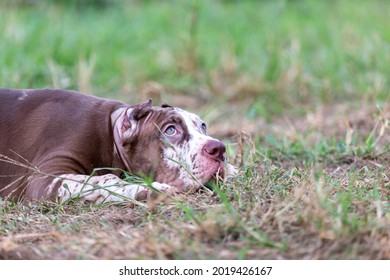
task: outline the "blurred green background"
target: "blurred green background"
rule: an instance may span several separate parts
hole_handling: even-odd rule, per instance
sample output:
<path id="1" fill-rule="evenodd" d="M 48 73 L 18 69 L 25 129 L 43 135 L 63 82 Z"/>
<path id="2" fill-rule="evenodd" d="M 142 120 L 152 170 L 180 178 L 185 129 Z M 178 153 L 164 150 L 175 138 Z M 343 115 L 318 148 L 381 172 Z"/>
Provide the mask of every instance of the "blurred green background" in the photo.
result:
<path id="1" fill-rule="evenodd" d="M 390 1 L 384 0 L 181 0 L 83 0 L 0 0 L 0 87 L 33 88 L 47 87 L 79 90 L 88 94 L 119 99 L 131 103 L 153 98 L 155 104 L 165 102 L 197 112 L 208 124 L 209 134 L 227 143 L 227 159 L 241 169 L 234 181 L 223 184 L 216 195 L 202 194 L 179 196 L 176 206 L 168 200 L 147 210 L 141 208 L 80 206 L 72 202 L 49 211 L 47 204 L 25 208 L 24 204 L 0 208 L 0 249 L 0 258 L 89 258 L 246 259 L 389 259 L 390 183 L 390 104 L 389 100 L 390 54 Z"/>
<path id="2" fill-rule="evenodd" d="M 74 89 L 97 95 L 118 98 L 128 102 L 137 102 L 151 95 L 164 100 L 172 101 L 174 95 L 192 97 L 186 101 L 191 108 L 205 104 L 242 104 L 243 114 L 249 119 L 260 117 L 270 118 L 282 114 L 299 114 L 318 104 L 333 104 L 343 102 L 358 106 L 362 102 L 383 105 L 389 97 L 390 57 L 390 3 L 386 1 L 308 0 L 219 1 L 193 0 L 182 1 L 58 0 L 0 0 L 0 87 L 32 88 L 49 87 Z"/>

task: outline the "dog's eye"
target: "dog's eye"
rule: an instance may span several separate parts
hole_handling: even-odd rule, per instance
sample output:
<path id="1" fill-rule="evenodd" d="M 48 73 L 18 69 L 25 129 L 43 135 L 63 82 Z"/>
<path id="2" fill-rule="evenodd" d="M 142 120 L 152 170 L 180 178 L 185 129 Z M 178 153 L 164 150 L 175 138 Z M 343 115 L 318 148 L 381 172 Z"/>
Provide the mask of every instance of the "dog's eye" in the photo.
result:
<path id="1" fill-rule="evenodd" d="M 171 125 L 167 127 L 164 132 L 166 135 L 171 136 L 175 135 L 177 131 L 174 125 Z"/>
<path id="2" fill-rule="evenodd" d="M 208 131 L 207 130 L 207 125 L 204 123 L 203 122 L 201 126 L 204 132 Z"/>

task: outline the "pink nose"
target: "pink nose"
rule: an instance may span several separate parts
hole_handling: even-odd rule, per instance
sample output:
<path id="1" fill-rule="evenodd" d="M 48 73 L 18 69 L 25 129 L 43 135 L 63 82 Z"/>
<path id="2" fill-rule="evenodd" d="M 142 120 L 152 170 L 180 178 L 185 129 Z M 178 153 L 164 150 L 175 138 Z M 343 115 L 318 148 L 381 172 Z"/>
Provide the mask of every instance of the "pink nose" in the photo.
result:
<path id="1" fill-rule="evenodd" d="M 223 161 L 225 160 L 225 156 L 226 148 L 224 144 L 222 142 L 214 140 L 210 140 L 204 145 L 203 150 L 205 151 L 205 155 L 211 159 L 213 159 L 217 161 Z"/>

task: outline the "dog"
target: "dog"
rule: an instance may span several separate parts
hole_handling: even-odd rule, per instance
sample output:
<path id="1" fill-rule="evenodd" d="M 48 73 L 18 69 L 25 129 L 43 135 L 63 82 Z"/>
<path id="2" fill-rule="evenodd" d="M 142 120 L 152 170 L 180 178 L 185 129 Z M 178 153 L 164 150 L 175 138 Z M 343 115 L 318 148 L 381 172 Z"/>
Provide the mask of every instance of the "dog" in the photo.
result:
<path id="1" fill-rule="evenodd" d="M 180 192 L 193 191 L 210 181 L 232 175 L 236 172 L 235 168 L 226 161 L 226 147 L 222 142 L 207 135 L 207 126 L 196 114 L 164 104 L 160 107 L 152 106 L 151 100 L 135 105 L 128 105 L 118 101 L 86 95 L 75 91 L 44 89 L 34 90 L 0 89 L 0 197 L 9 200 L 23 200 L 32 201 L 51 200 L 62 202 L 74 197 L 93 203 L 130 200 L 144 201 L 148 199 L 154 191 L 172 194 Z M 149 187 L 145 183 L 124 181 L 126 174 L 154 179 Z"/>

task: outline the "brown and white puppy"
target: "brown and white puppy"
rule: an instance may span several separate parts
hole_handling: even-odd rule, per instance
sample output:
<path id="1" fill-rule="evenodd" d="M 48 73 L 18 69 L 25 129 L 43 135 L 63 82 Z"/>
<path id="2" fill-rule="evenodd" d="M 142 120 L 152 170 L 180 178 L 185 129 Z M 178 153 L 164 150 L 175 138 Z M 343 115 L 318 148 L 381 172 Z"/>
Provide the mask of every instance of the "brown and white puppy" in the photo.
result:
<path id="1" fill-rule="evenodd" d="M 56 90 L 28 90 L 0 89 L 0 196 L 7 199 L 45 200 L 50 198 L 60 202 L 76 196 L 84 200 L 98 203 L 104 201 L 121 201 L 127 198 L 145 201 L 153 191 L 141 183 L 132 183 L 122 180 L 123 170 L 135 175 L 153 178 L 152 187 L 160 191 L 171 193 L 195 190 L 216 177 L 224 177 L 235 172 L 234 168 L 225 161 L 225 144 L 207 135 L 205 123 L 195 114 L 166 105 L 160 107 L 152 106 L 151 100 L 141 104 L 132 106 L 113 100 L 84 95 L 74 91 Z"/>

